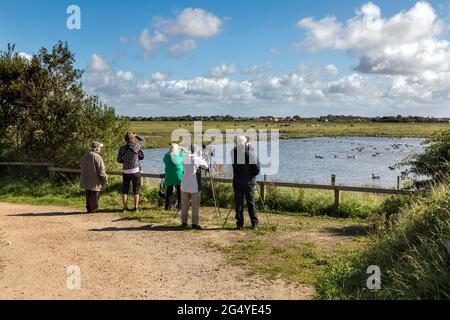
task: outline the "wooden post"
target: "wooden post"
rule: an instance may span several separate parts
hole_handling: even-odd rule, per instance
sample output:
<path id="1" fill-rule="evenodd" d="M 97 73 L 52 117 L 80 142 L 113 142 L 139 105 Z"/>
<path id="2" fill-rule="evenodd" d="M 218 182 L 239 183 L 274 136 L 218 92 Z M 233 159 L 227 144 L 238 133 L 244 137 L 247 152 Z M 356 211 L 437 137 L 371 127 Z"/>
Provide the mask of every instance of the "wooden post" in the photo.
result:
<path id="1" fill-rule="evenodd" d="M 397 176 L 397 190 L 400 190 L 400 176 Z"/>
<path id="2" fill-rule="evenodd" d="M 339 207 L 340 203 L 340 190 L 334 190 L 334 196 L 335 194 L 334 201 L 334 206 L 336 210 Z M 331 185 L 334 186 L 336 185 L 336 176 L 334 173 L 331 177 Z"/>
<path id="3" fill-rule="evenodd" d="M 48 167 L 49 175 L 50 179 L 53 180 L 54 180 L 55 176 L 55 172 L 56 173 L 53 169 L 52 171 L 52 167 Z"/>
<path id="4" fill-rule="evenodd" d="M 267 180 L 267 178 L 265 174 L 264 176 L 264 181 L 260 186 L 260 196 L 263 202 L 265 202 L 265 183 Z"/>

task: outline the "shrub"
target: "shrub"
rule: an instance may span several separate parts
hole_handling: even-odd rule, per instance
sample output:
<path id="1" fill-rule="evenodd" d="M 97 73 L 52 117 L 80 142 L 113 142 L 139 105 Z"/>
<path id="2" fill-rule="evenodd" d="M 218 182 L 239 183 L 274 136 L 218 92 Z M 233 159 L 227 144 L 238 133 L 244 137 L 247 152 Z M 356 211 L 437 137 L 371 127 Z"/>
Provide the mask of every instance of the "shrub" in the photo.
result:
<path id="1" fill-rule="evenodd" d="M 97 140 L 105 144 L 103 155 L 110 169 L 118 165 L 114 160 L 117 149 L 127 128 L 127 124 L 122 121 L 116 121 L 114 108 L 104 104 L 95 96 L 89 96 L 85 94 L 81 81 L 83 71 L 74 68 L 74 55 L 69 49 L 67 43 L 59 42 L 49 51 L 43 47 L 29 60 L 22 57 L 16 52 L 14 46 L 9 45 L 6 51 L 0 51 L 0 158 L 4 160 L 53 162 L 59 166 L 78 167 L 81 156 L 88 149 L 91 142 Z"/>
<path id="2" fill-rule="evenodd" d="M 341 259 L 332 264 L 318 279 L 317 286 L 318 297 L 322 299 L 450 299 L 450 255 L 446 248 L 445 242 L 450 238 L 450 189 L 448 183 L 434 187 L 428 195 L 418 197 L 414 202 L 404 204 L 397 215 L 390 221 L 391 225 L 373 238 L 370 245 L 365 249 L 359 251 L 346 259 Z M 366 286 L 367 275 L 366 271 L 369 265 L 376 265 L 380 267 L 382 273 L 381 280 L 381 290 L 369 290 Z"/>

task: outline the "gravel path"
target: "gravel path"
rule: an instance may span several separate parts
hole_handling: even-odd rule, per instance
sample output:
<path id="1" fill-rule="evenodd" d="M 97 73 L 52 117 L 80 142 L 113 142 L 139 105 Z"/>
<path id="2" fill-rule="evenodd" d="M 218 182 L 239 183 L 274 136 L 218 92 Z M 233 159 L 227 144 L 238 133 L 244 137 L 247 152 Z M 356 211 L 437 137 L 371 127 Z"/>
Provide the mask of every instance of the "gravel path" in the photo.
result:
<path id="1" fill-rule="evenodd" d="M 79 210 L 63 207 L 20 204 L 0 203 L 0 237 L 5 244 L 0 250 L 4 267 L 0 274 L 0 299 L 311 299 L 313 295 L 313 288 L 309 286 L 296 287 L 281 280 L 267 281 L 259 277 L 249 277 L 244 269 L 226 264 L 225 255 L 207 246 L 211 241 L 219 241 L 225 231 L 181 232 L 132 221 L 120 220 L 117 214 L 81 214 Z M 81 273 L 81 289 L 71 290 L 67 289 L 67 268 L 73 265 L 79 266 Z"/>

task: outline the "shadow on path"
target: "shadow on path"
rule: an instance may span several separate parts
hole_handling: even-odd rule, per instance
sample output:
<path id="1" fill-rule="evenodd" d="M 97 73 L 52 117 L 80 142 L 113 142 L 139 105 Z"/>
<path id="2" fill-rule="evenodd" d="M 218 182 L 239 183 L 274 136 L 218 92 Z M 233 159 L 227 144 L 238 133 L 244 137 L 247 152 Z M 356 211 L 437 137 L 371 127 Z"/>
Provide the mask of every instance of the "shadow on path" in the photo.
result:
<path id="1" fill-rule="evenodd" d="M 367 227 L 358 225 L 348 225 L 350 226 L 336 227 L 327 227 L 322 229 L 323 231 L 335 234 L 335 235 L 344 236 L 367 236 L 369 233 Z"/>
<path id="2" fill-rule="evenodd" d="M 143 225 L 145 226 L 123 227 L 109 227 L 98 229 L 90 229 L 89 231 L 98 232 L 102 232 L 127 231 L 180 231 L 178 232 L 187 231 L 197 231 L 193 229 L 189 228 L 185 229 L 180 226 L 174 226 L 154 225 L 156 226 L 150 225 Z M 220 228 L 206 228 L 198 231 L 212 231 L 221 230 L 223 230 Z"/>
<path id="3" fill-rule="evenodd" d="M 25 217 L 48 217 L 61 216 L 80 215 L 87 215 L 87 213 L 85 212 L 48 212 L 44 213 L 32 213 L 14 214 L 8 215 L 6 216 Z"/>

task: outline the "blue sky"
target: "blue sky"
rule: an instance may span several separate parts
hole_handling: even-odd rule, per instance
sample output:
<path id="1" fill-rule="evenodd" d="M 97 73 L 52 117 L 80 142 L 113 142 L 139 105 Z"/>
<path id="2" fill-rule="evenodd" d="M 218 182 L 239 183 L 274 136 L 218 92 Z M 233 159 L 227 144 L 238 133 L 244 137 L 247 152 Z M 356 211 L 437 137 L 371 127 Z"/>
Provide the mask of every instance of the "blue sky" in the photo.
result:
<path id="1" fill-rule="evenodd" d="M 448 42 L 450 3 L 446 1 L 338 1 L 271 1 L 267 0 L 253 1 L 81 1 L 0 1 L 0 48 L 5 48 L 8 42 L 16 44 L 17 50 L 27 55 L 37 51 L 41 46 L 50 47 L 59 40 L 67 41 L 77 60 L 77 67 L 87 70 L 83 80 L 88 91 L 102 97 L 106 102 L 115 106 L 120 114 L 137 115 L 213 114 L 253 115 L 258 114 L 292 115 L 349 114 L 373 115 L 392 114 L 410 114 L 450 116 L 448 101 L 450 97 L 448 61 L 450 57 Z M 69 30 L 66 26 L 66 7 L 75 4 L 81 8 L 81 30 Z M 367 31 L 361 21 L 372 21 L 376 27 Z M 155 32 L 159 33 L 161 42 L 153 43 Z"/>

